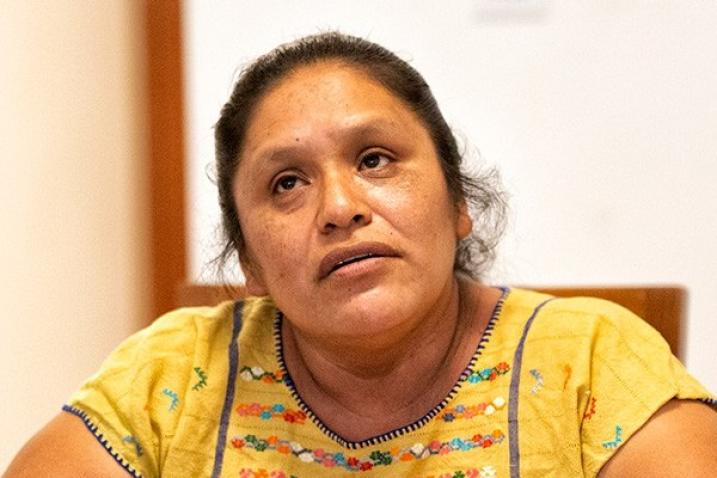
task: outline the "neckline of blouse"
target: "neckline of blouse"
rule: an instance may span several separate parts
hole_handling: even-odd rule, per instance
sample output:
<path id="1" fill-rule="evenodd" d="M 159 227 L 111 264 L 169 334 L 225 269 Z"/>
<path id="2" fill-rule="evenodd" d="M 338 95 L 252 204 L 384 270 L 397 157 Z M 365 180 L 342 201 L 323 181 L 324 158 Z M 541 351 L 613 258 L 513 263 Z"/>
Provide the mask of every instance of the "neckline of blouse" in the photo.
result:
<path id="1" fill-rule="evenodd" d="M 436 405 L 420 418 L 410 423 L 389 431 L 358 441 L 352 441 L 344 438 L 330 428 L 317 416 L 300 395 L 288 370 L 285 362 L 281 329 L 283 318 L 283 313 L 277 309 L 273 325 L 275 356 L 279 369 L 284 377 L 283 382 L 298 406 L 321 432 L 340 445 L 349 449 L 358 449 L 378 444 L 398 437 L 421 428 L 427 424 L 449 405 L 461 388 L 463 384 L 476 374 L 474 367 L 491 338 L 492 332 L 501 316 L 506 301 L 512 289 L 506 287 L 498 287 L 501 291 L 501 295 L 494 308 L 490 318 L 485 328 L 470 360 L 457 379 L 448 394 Z"/>

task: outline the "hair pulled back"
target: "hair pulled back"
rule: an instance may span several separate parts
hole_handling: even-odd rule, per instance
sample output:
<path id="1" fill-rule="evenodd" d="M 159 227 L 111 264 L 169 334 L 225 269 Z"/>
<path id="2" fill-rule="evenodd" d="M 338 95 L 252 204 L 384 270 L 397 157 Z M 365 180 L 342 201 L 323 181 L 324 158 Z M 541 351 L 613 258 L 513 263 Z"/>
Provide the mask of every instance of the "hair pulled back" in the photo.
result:
<path id="1" fill-rule="evenodd" d="M 246 247 L 233 194 L 233 185 L 246 132 L 257 104 L 278 82 L 299 68 L 323 61 L 338 61 L 361 70 L 380 83 L 414 111 L 427 129 L 434 144 L 449 191 L 456 207 L 466 201 L 474 221 L 473 233 L 457 245 L 454 268 L 477 279 L 494 260 L 496 246 L 502 231 L 505 212 L 505 201 L 497 186 L 497 176 L 494 171 L 472 176 L 464 173 L 461 168 L 462 160 L 455 137 L 446 122 L 428 85 L 421 75 L 406 62 L 384 47 L 361 38 L 334 32 L 327 32 L 301 38 L 293 42 L 281 45 L 248 65 L 241 73 L 229 100 L 223 107 L 215 128 L 217 181 L 224 236 L 223 249 L 217 260 L 222 267 L 234 254 L 243 255 Z"/>

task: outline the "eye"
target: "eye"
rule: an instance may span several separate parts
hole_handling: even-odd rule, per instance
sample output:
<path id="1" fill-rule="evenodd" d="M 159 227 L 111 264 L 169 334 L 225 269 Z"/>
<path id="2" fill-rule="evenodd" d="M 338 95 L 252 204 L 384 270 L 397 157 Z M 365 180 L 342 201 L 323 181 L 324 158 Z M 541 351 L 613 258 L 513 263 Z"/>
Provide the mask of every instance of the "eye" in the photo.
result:
<path id="1" fill-rule="evenodd" d="M 284 175 L 277 180 L 274 184 L 271 191 L 275 194 L 282 194 L 294 189 L 302 180 L 298 176 L 294 175 Z"/>
<path id="2" fill-rule="evenodd" d="M 368 154 L 364 155 L 361 161 L 359 169 L 375 169 L 383 167 L 390 163 L 391 159 L 387 156 L 379 152 L 369 152 Z"/>

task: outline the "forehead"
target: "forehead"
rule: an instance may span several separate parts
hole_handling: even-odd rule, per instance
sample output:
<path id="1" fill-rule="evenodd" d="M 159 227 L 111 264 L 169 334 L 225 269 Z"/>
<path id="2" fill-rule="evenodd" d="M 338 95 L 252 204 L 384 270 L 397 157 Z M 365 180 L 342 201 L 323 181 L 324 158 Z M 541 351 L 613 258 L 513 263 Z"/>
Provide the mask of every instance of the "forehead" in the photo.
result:
<path id="1" fill-rule="evenodd" d="M 322 134 L 330 134 L 335 128 L 348 127 L 355 123 L 375 121 L 383 123 L 400 124 L 402 128 L 423 128 L 421 120 L 407 104 L 361 68 L 338 61 L 326 61 L 301 67 L 282 79 L 268 91 L 258 103 L 250 119 L 244 143 L 243 153 L 249 153 L 267 141 L 281 140 L 284 135 L 291 136 L 298 141 L 304 138 Z"/>
<path id="2" fill-rule="evenodd" d="M 259 102 L 257 110 L 265 109 L 273 101 L 289 100 L 299 104 L 318 101 L 329 102 L 335 99 L 340 98 L 345 100 L 350 98 L 354 103 L 399 103 L 401 107 L 406 107 L 402 101 L 370 74 L 368 68 L 350 64 L 340 60 L 324 60 L 298 67 L 282 78 L 266 92 Z"/>

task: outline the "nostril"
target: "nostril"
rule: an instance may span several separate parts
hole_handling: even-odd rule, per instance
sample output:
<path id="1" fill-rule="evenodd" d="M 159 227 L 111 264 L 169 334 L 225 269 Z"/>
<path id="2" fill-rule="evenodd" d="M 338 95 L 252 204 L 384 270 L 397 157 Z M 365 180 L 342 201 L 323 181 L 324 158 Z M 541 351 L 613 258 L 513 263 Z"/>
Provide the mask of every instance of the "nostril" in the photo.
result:
<path id="1" fill-rule="evenodd" d="M 364 216 L 361 214 L 357 214 L 353 216 L 352 221 L 356 223 L 359 223 L 363 221 L 364 220 Z"/>

